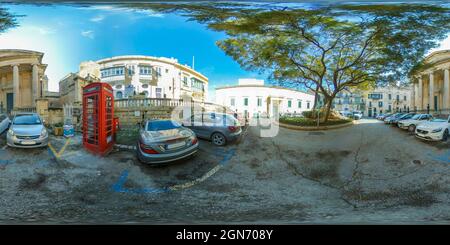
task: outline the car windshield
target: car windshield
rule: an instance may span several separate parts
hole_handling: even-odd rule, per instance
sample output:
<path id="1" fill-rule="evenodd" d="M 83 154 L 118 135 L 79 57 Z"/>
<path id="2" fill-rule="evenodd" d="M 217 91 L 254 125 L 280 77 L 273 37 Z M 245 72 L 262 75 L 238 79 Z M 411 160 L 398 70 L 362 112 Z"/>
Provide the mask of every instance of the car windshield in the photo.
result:
<path id="1" fill-rule="evenodd" d="M 421 116 L 419 113 L 418 115 L 414 115 L 411 119 L 416 120 L 420 118 Z"/>
<path id="2" fill-rule="evenodd" d="M 39 116 L 38 116 L 34 114 L 27 114 L 23 115 L 17 115 L 14 119 L 13 124 L 16 125 L 37 125 L 41 124 L 41 120 L 40 120 Z"/>
<path id="3" fill-rule="evenodd" d="M 181 127 L 181 125 L 174 121 L 167 120 L 165 121 L 152 121 L 148 122 L 146 131 L 156 131 L 169 130 L 179 128 Z"/>

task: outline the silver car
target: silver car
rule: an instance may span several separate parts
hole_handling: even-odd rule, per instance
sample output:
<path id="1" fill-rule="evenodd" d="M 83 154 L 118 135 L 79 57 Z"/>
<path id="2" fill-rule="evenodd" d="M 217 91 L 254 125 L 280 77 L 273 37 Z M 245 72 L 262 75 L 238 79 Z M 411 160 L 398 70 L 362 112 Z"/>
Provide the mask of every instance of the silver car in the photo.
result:
<path id="1" fill-rule="evenodd" d="M 169 120 L 149 120 L 144 123 L 139 132 L 139 139 L 137 143 L 137 153 L 138 159 L 142 162 L 154 165 L 159 164 L 167 163 L 185 158 L 193 155 L 198 151 L 199 143 L 195 133 L 191 130 L 182 126 L 177 122 Z"/>
<path id="2" fill-rule="evenodd" d="M 11 147 L 26 148 L 47 147 L 49 139 L 47 130 L 43 124 L 43 121 L 37 113 L 22 113 L 16 115 L 13 119 L 7 133 L 7 145 Z"/>
<path id="3" fill-rule="evenodd" d="M 198 137 L 212 141 L 212 143 L 218 146 L 223 146 L 230 142 L 234 141 L 240 138 L 242 131 L 239 121 L 233 116 L 228 114 L 211 112 L 196 114 L 184 120 L 183 125 L 193 130 Z"/>

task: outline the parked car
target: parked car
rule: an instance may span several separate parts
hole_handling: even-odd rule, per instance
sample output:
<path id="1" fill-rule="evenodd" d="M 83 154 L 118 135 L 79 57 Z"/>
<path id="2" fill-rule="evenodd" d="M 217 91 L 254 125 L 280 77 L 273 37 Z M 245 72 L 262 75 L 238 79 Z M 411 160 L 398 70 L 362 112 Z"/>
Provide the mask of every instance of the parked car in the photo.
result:
<path id="1" fill-rule="evenodd" d="M 145 163 L 154 165 L 168 163 L 194 155 L 198 150 L 199 143 L 195 133 L 191 130 L 182 126 L 177 122 L 170 120 L 149 120 L 144 123 L 140 130 L 137 145 L 137 155 L 139 160 Z"/>
<path id="2" fill-rule="evenodd" d="M 407 113 L 397 118 L 393 119 L 391 123 L 396 125 L 397 126 L 398 126 L 398 122 L 402 121 L 403 120 L 407 120 L 412 118 L 416 113 Z"/>
<path id="3" fill-rule="evenodd" d="M 4 132 L 9 128 L 11 122 L 10 121 L 9 117 L 5 114 L 0 114 L 0 135 Z"/>
<path id="4" fill-rule="evenodd" d="M 388 117 L 387 116 L 384 120 L 384 123 L 388 124 L 392 124 L 394 120 L 395 120 L 404 115 L 404 113 L 396 113 L 392 115 Z"/>
<path id="5" fill-rule="evenodd" d="M 415 132 L 415 136 L 421 139 L 432 141 L 447 141 L 449 133 L 450 127 L 450 116 L 446 119 L 440 119 L 436 118 L 429 121 L 423 123 L 417 126 Z"/>
<path id="6" fill-rule="evenodd" d="M 393 113 L 388 113 L 384 114 L 379 114 L 376 118 L 380 120 L 384 121 L 384 119 L 393 115 Z"/>
<path id="7" fill-rule="evenodd" d="M 339 114 L 345 117 L 351 118 L 353 114 L 349 111 L 340 111 Z"/>
<path id="8" fill-rule="evenodd" d="M 7 135 L 7 145 L 11 147 L 26 148 L 47 147 L 49 138 L 48 136 L 48 132 L 44 125 L 44 122 L 37 113 L 20 113 L 15 115 L 9 128 Z"/>
<path id="9" fill-rule="evenodd" d="M 352 118 L 356 120 L 357 120 L 361 119 L 363 115 L 362 112 L 358 111 L 354 111 L 352 114 Z"/>
<path id="10" fill-rule="evenodd" d="M 429 120 L 433 119 L 433 116 L 430 114 L 415 114 L 411 119 L 403 120 L 398 122 L 398 127 L 402 129 L 406 129 L 411 132 L 415 132 L 415 130 L 417 126 L 418 125 Z"/>
<path id="11" fill-rule="evenodd" d="M 223 146 L 230 142 L 237 140 L 241 136 L 242 130 L 240 122 L 231 115 L 221 113 L 209 112 L 204 113 L 196 114 L 184 120 L 183 125 L 193 130 L 198 137 L 212 141 L 212 143 L 218 146 Z"/>

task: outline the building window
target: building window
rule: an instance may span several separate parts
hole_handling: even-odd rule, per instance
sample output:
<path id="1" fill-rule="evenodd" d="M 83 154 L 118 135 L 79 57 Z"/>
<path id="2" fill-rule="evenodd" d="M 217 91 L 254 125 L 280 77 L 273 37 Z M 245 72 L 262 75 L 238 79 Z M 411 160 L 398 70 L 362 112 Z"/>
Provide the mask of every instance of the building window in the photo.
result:
<path id="1" fill-rule="evenodd" d="M 248 98 L 244 98 L 244 106 L 248 106 Z"/>
<path id="2" fill-rule="evenodd" d="M 116 85 L 116 89 L 122 89 L 122 85 Z"/>
<path id="3" fill-rule="evenodd" d="M 407 96 L 404 96 L 404 101 L 408 100 L 407 99 Z"/>
<path id="4" fill-rule="evenodd" d="M 100 70 L 102 78 L 114 76 L 119 76 L 124 75 L 124 67 L 122 66 L 120 67 L 114 67 L 102 69 Z"/>
<path id="5" fill-rule="evenodd" d="M 388 105 L 388 111 L 390 112 L 392 108 L 391 109 L 391 105 Z"/>
<path id="6" fill-rule="evenodd" d="M 381 101 L 379 101 L 378 106 L 381 108 L 383 106 L 383 102 Z"/>
<path id="7" fill-rule="evenodd" d="M 302 101 L 300 100 L 298 100 L 298 108 L 301 108 L 302 106 Z"/>
<path id="8" fill-rule="evenodd" d="M 399 95 L 397 95 L 396 98 L 397 101 L 399 101 Z"/>
<path id="9" fill-rule="evenodd" d="M 144 84 L 143 83 L 142 88 L 147 89 L 148 88 L 148 84 Z"/>
<path id="10" fill-rule="evenodd" d="M 146 98 L 150 96 L 147 95 L 149 95 L 148 91 L 144 91 L 144 93 L 143 91 L 144 95 Z"/>
<path id="11" fill-rule="evenodd" d="M 307 101 L 307 109 L 310 109 L 310 101 Z"/>
<path id="12" fill-rule="evenodd" d="M 368 94 L 368 98 L 370 99 L 374 99 L 375 100 L 382 99 L 382 97 L 383 99 L 382 94 L 378 93 L 371 93 L 373 94 Z"/>
<path id="13" fill-rule="evenodd" d="M 231 98 L 230 103 L 231 106 L 235 106 L 235 98 Z"/>
<path id="14" fill-rule="evenodd" d="M 156 92 L 155 90 L 156 94 L 156 98 L 161 98 L 162 96 L 162 88 L 156 88 Z"/>
<path id="15" fill-rule="evenodd" d="M 191 77 L 191 86 L 192 88 L 200 91 L 204 91 L 204 83 L 198 79 L 193 77 L 192 79 Z"/>
<path id="16" fill-rule="evenodd" d="M 369 105 L 369 107 L 372 107 L 372 102 L 370 100 Z"/>
<path id="17" fill-rule="evenodd" d="M 260 107 L 262 106 L 262 98 L 257 98 L 257 106 Z"/>
<path id="18" fill-rule="evenodd" d="M 390 94 L 388 94 L 388 99 L 391 100 L 392 99 L 392 95 Z"/>
<path id="19" fill-rule="evenodd" d="M 123 97 L 123 93 L 121 91 L 117 91 L 119 92 L 116 92 L 116 98 L 118 99 L 122 99 Z"/>
<path id="20" fill-rule="evenodd" d="M 184 76 L 182 79 L 183 85 L 187 87 L 188 87 L 188 78 Z"/>
<path id="21" fill-rule="evenodd" d="M 139 74 L 142 75 L 151 75 L 152 73 L 152 67 L 150 66 L 139 66 Z"/>
<path id="22" fill-rule="evenodd" d="M 291 108 L 292 106 L 292 101 L 290 100 L 288 100 L 288 108 Z"/>

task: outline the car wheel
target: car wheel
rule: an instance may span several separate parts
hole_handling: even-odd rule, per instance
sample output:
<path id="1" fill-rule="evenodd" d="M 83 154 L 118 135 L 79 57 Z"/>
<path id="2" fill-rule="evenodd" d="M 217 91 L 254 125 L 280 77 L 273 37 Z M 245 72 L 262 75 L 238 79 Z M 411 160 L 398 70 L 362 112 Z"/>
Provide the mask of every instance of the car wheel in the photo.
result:
<path id="1" fill-rule="evenodd" d="M 415 130 L 415 126 L 416 125 L 413 124 L 409 125 L 408 130 L 410 132 L 414 132 Z"/>
<path id="2" fill-rule="evenodd" d="M 212 134 L 211 139 L 213 143 L 214 144 L 218 146 L 224 146 L 226 144 L 226 140 L 225 136 L 221 133 L 217 133 L 217 132 Z"/>
<path id="3" fill-rule="evenodd" d="M 443 142 L 447 141 L 448 137 L 448 130 L 447 128 L 444 132 L 442 139 L 442 141 L 445 141 Z"/>

